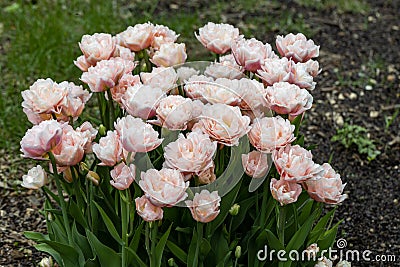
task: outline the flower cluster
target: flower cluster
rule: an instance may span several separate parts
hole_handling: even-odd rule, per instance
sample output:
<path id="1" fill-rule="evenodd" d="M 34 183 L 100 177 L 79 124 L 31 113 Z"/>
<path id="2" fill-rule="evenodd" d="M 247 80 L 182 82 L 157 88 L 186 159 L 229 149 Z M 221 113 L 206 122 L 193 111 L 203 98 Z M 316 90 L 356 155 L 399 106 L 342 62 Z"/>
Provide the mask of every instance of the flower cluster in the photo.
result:
<path id="1" fill-rule="evenodd" d="M 216 61 L 203 68 L 196 69 L 195 65 L 185 64 L 186 58 L 185 44 L 176 42 L 179 36 L 167 27 L 150 23 L 138 24 L 114 36 L 104 33 L 83 36 L 79 46 L 83 54 L 73 63 L 83 71 L 80 79 L 92 93 L 70 82 L 57 83 L 49 79 L 39 79 L 30 88 L 22 93 L 24 111 L 34 125 L 21 140 L 21 151 L 24 157 L 41 160 L 50 160 L 52 164 L 48 170 L 57 179 L 59 172 L 67 183 L 73 183 L 76 203 L 93 200 L 90 196 L 81 197 L 78 188 L 83 182 L 100 187 L 98 199 L 104 200 L 108 210 L 113 206 L 109 202 L 115 200 L 115 207 L 121 206 L 121 240 L 115 237 L 119 230 L 111 228 L 110 232 L 119 244 L 123 244 L 122 253 L 126 260 L 127 226 L 133 227 L 133 215 L 126 208 L 132 206 L 140 217 L 147 222 L 166 220 L 167 209 L 185 205 L 188 216 L 201 223 L 208 223 L 216 219 L 223 211 L 220 207 L 226 191 L 223 187 L 229 184 L 265 183 L 266 192 L 282 206 L 296 202 L 300 194 L 305 190 L 313 200 L 330 204 L 338 204 L 348 197 L 343 193 L 344 185 L 340 177 L 327 162 L 321 165 L 313 161 L 312 153 L 303 147 L 298 131 L 305 112 L 312 107 L 313 98 L 309 91 L 317 85 L 314 79 L 319 74 L 319 63 L 311 59 L 318 56 L 320 48 L 302 34 L 278 36 L 276 42 L 279 55 L 274 52 L 271 45 L 252 38 L 247 40 L 233 25 L 210 23 L 199 29 L 195 36 L 205 48 L 218 55 Z M 78 118 L 92 94 L 97 96 L 102 124 L 95 126 Z M 45 169 L 38 165 L 24 175 L 22 186 L 36 190 L 49 182 Z M 235 163 L 243 172 L 230 171 L 232 158 L 239 158 Z M 101 208 L 97 207 L 109 228 L 111 220 Z M 243 142 L 247 142 L 247 149 L 242 150 Z M 87 194 L 93 194 L 86 183 Z M 63 213 L 64 224 L 69 218 Z M 236 155 L 227 155 L 236 149 Z M 113 216 L 119 219 L 119 211 Z"/>
<path id="2" fill-rule="evenodd" d="M 103 33 L 83 36 L 79 46 L 84 54 L 74 62 L 83 72 L 81 79 L 95 93 L 107 91 L 115 102 L 128 114 L 115 122 L 115 130 L 110 130 L 93 145 L 93 150 L 101 165 L 113 167 L 111 171 L 111 184 L 119 190 L 128 189 L 135 178 L 135 167 L 132 163 L 137 152 L 151 152 L 163 142 L 150 124 L 157 125 L 172 131 L 191 129 L 185 138 L 184 134 L 164 148 L 165 158 L 164 169 L 158 172 L 154 169 L 142 174 L 142 179 L 139 183 L 147 198 L 136 199 L 144 218 L 162 218 L 160 211 L 157 216 L 144 215 L 146 211 L 155 212 L 151 205 L 158 207 L 170 206 L 185 199 L 184 193 L 190 179 L 195 175 L 204 185 L 215 180 L 213 157 L 218 145 L 237 146 L 241 137 L 247 135 L 255 150 L 242 156 L 243 168 L 248 175 L 255 178 L 265 177 L 270 165 L 265 154 L 272 153 L 272 159 L 281 178 L 271 180 L 271 193 L 282 205 L 294 202 L 302 191 L 302 185 L 315 200 L 330 203 L 339 203 L 345 198 L 340 176 L 333 171 L 329 164 L 319 165 L 313 162 L 311 152 L 297 145 L 293 145 L 295 126 L 290 122 L 312 107 L 313 97 L 308 91 L 316 86 L 313 79 L 318 73 L 318 62 L 310 59 L 317 56 L 319 48 L 301 34 L 296 35 L 278 36 L 276 43 L 281 59 L 274 52 L 270 44 L 265 44 L 255 39 L 245 39 L 233 25 L 209 23 L 200 29 L 196 37 L 209 50 L 218 54 L 226 54 L 218 62 L 212 63 L 201 75 L 193 69 L 177 70 L 171 67 L 186 60 L 185 45 L 176 43 L 178 36 L 175 32 L 163 26 L 146 23 L 130 27 L 115 36 Z M 72 166 L 80 162 L 97 133 L 91 126 L 85 131 L 74 130 L 71 125 L 62 124 L 48 119 L 55 118 L 60 121 L 75 120 L 81 113 L 84 105 L 91 95 L 80 86 L 65 82 L 58 84 L 49 79 L 36 81 L 29 90 L 23 92 L 23 107 L 30 120 L 38 126 L 31 129 L 21 142 L 22 151 L 27 158 L 44 159 L 47 152 L 52 152 L 59 167 Z M 132 71 L 136 68 L 135 53 L 145 53 L 156 67 L 151 71 L 133 75 Z M 184 83 L 185 95 L 175 95 L 179 80 Z M 262 80 L 263 84 L 244 75 L 245 71 L 253 72 Z M 206 194 L 202 192 L 191 205 Z M 269 110 L 278 115 L 270 117 Z M 167 199 L 180 196 L 173 201 Z M 195 219 L 200 217 L 194 214 Z"/>
<path id="3" fill-rule="evenodd" d="M 256 118 L 252 122 L 248 136 L 251 143 L 256 150 L 242 156 L 243 167 L 248 175 L 257 178 L 265 176 L 267 172 L 268 161 L 263 153 L 273 153 L 273 161 L 280 176 L 280 180 L 272 179 L 270 186 L 272 195 L 283 205 L 295 202 L 302 191 L 302 186 L 307 190 L 313 199 L 332 204 L 337 204 L 344 200 L 347 196 L 342 194 L 344 186 L 340 178 L 328 163 L 321 166 L 313 162 L 311 152 L 297 145 L 290 145 L 296 139 L 293 134 L 295 127 L 290 122 L 312 107 L 313 97 L 308 91 L 314 89 L 316 84 L 313 79 L 319 72 L 319 62 L 310 59 L 319 56 L 319 47 L 300 33 L 296 35 L 278 36 L 276 43 L 281 59 L 273 52 L 270 44 L 265 44 L 255 39 L 247 39 L 237 34 L 230 26 L 209 24 L 199 30 L 198 38 L 207 49 L 217 53 L 213 42 L 207 42 L 209 35 L 224 41 L 225 47 L 230 40 L 230 49 L 226 48 L 222 51 L 231 51 L 240 71 L 249 71 L 255 73 L 262 81 L 266 87 L 258 90 L 252 90 L 253 95 L 247 97 L 258 101 L 250 101 L 246 103 Z M 232 81 L 224 83 L 233 91 L 225 90 L 222 98 L 216 89 L 211 89 L 213 98 L 209 97 L 202 87 L 190 88 L 190 93 L 206 100 L 212 99 L 216 102 L 220 101 L 226 104 L 234 106 L 245 100 L 244 91 Z M 268 117 L 261 111 L 264 107 L 282 116 Z M 213 121 L 217 120 L 211 114 L 216 114 L 216 109 L 209 114 Z M 231 77 L 229 69 L 226 73 L 226 77 Z M 242 83 L 247 78 L 243 78 L 236 83 Z M 242 124 L 241 128 L 244 132 L 246 127 Z M 261 95 L 263 99 L 260 101 L 257 94 Z M 221 110 L 217 116 L 224 114 Z M 221 83 L 216 78 L 215 83 Z M 246 88 L 247 95 L 250 89 Z M 286 115 L 288 119 L 281 117 Z"/>

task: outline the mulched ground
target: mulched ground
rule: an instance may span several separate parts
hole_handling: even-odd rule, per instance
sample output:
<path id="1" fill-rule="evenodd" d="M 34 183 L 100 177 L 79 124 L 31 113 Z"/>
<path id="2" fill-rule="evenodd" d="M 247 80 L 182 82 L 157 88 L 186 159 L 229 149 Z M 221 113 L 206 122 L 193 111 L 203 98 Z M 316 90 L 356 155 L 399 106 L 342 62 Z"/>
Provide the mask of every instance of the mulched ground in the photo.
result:
<path id="1" fill-rule="evenodd" d="M 313 38 L 316 43 L 321 45 L 320 64 L 323 70 L 318 79 L 317 89 L 312 92 L 314 99 L 313 109 L 306 115 L 306 143 L 319 145 L 313 152 L 315 160 L 319 163 L 327 162 L 332 154 L 332 163 L 347 184 L 345 191 L 350 197 L 337 209 L 336 218 L 345 220 L 340 227 L 339 236 L 347 239 L 347 249 L 372 250 L 372 256 L 380 254 L 396 254 L 398 259 L 398 263 L 354 262 L 352 266 L 400 266 L 400 166 L 400 115 L 395 119 L 389 128 L 385 130 L 385 117 L 391 116 L 400 105 L 400 17 L 400 1 L 368 1 L 371 8 L 366 14 L 339 13 L 335 10 L 326 10 L 306 9 L 286 0 L 281 9 L 291 9 L 302 14 L 304 20 L 316 33 Z M 44 255 L 35 251 L 31 242 L 22 237 L 22 232 L 28 230 L 44 231 L 45 221 L 38 211 L 41 206 L 40 193 L 26 190 L 15 190 L 15 186 L 2 183 L 0 187 L 0 266 L 34 266 Z M 356 148 L 346 149 L 338 143 L 332 143 L 330 139 L 344 122 L 360 125 L 368 129 L 371 139 L 375 141 L 382 154 L 369 163 L 364 155 L 359 155 Z M 8 166 L 10 161 L 15 159 L 0 152 L 0 180 L 6 177 L 11 181 L 19 178 L 26 170 L 11 171 Z M 280 14 L 277 10 L 260 10 L 248 15 L 263 16 L 270 14 Z M 235 10 L 228 18 L 228 22 L 235 24 Z M 264 41 L 271 41 L 275 33 L 269 33 Z"/>

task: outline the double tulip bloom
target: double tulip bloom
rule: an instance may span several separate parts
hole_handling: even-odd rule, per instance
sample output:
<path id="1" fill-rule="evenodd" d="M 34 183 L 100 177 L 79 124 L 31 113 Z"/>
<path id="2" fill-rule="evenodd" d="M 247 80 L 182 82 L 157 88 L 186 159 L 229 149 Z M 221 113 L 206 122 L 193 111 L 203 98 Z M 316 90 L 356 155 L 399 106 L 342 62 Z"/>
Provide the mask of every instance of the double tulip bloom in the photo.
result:
<path id="1" fill-rule="evenodd" d="M 47 80 L 41 79 L 37 80 L 29 89 L 22 92 L 23 101 L 22 103 L 23 111 L 27 116 L 29 121 L 34 124 L 38 124 L 43 121 L 55 118 L 60 121 L 68 121 L 71 119 L 76 120 L 81 114 L 85 106 L 86 102 L 90 99 L 91 95 L 88 91 L 83 90 L 82 86 L 77 86 L 74 84 L 66 81 L 59 83 L 57 83 L 48 78 Z"/>
<path id="2" fill-rule="evenodd" d="M 196 33 L 196 37 L 202 44 L 205 47 L 212 52 L 219 54 L 224 54 L 231 50 L 231 46 L 235 39 L 239 37 L 239 30 L 231 25 L 227 24 L 217 24 L 210 22 L 203 27 L 199 29 L 199 34 Z"/>

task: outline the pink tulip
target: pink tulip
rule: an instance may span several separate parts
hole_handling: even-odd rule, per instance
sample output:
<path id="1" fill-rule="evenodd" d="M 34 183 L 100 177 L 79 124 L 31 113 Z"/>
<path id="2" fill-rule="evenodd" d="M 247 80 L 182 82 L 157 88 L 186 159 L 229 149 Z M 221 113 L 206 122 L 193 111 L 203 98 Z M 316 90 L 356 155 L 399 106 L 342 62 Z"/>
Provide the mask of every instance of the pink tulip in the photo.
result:
<path id="1" fill-rule="evenodd" d="M 200 222 L 205 223 L 211 222 L 217 217 L 220 212 L 220 205 L 221 199 L 216 190 L 211 193 L 207 190 L 203 190 L 200 193 L 196 193 L 193 199 L 193 201 L 189 200 L 185 202 L 187 206 L 190 210 L 192 214 L 193 219 Z"/>
<path id="2" fill-rule="evenodd" d="M 138 214 L 143 220 L 147 222 L 151 222 L 159 220 L 162 220 L 163 216 L 163 211 L 161 207 L 156 206 L 151 203 L 145 195 L 143 195 L 143 196 L 139 198 L 139 197 L 135 199 L 136 210 Z"/>
<path id="3" fill-rule="evenodd" d="M 203 171 L 198 174 L 198 180 L 199 184 L 209 184 L 215 181 L 216 179 L 216 175 L 214 171 L 215 170 L 215 166 L 213 164 L 213 166 Z"/>
<path id="4" fill-rule="evenodd" d="M 164 149 L 165 153 L 164 154 L 165 159 L 164 166 L 166 168 L 176 169 L 183 173 L 194 173 L 197 175 L 209 168 L 214 166 L 213 157 L 217 148 L 217 143 L 210 140 L 208 135 L 197 132 L 189 132 L 185 138 L 182 133 L 177 140 L 168 144 Z"/>
<path id="5" fill-rule="evenodd" d="M 279 114 L 288 114 L 295 117 L 296 116 L 303 113 L 307 110 L 311 108 L 313 102 L 313 98 L 311 94 L 305 89 L 301 89 L 296 85 L 285 82 L 279 82 L 267 87 L 265 97 L 268 107 L 272 110 Z"/>
<path id="6" fill-rule="evenodd" d="M 96 67 L 89 67 L 88 72 L 84 72 L 81 77 L 82 81 L 87 84 L 92 92 L 100 92 L 105 91 L 117 85 L 120 79 L 124 74 L 129 73 L 135 68 L 135 64 L 133 62 L 125 60 L 121 58 L 113 58 L 109 60 L 104 60 L 97 63 Z"/>
<path id="7" fill-rule="evenodd" d="M 266 103 L 264 99 L 265 90 L 263 84 L 257 81 L 252 79 L 243 78 L 238 81 L 238 85 L 237 92 L 241 99 L 238 106 L 243 110 L 250 110 L 258 114 L 259 112 L 262 117 L 266 111 Z"/>
<path id="8" fill-rule="evenodd" d="M 239 82 L 238 80 L 232 80 L 225 78 L 218 78 L 212 83 L 204 85 L 200 93 L 203 99 L 208 102 L 212 104 L 221 103 L 228 105 L 234 106 L 239 104 L 241 100 L 237 90 Z"/>
<path id="9" fill-rule="evenodd" d="M 158 139 L 158 132 L 153 129 L 151 125 L 144 122 L 141 119 L 132 117 L 133 116 L 129 115 L 122 118 L 117 119 L 115 124 L 115 128 L 120 137 L 122 144 L 123 148 L 130 152 L 148 152 L 155 149 L 162 143 L 163 139 Z"/>
<path id="10" fill-rule="evenodd" d="M 79 56 L 74 62 L 74 66 L 75 65 L 81 70 L 84 72 L 86 72 L 92 65 L 89 63 L 84 55 Z"/>
<path id="11" fill-rule="evenodd" d="M 20 143 L 21 147 L 21 151 L 24 157 L 35 159 L 44 159 L 46 154 L 61 143 L 62 138 L 63 134 L 63 127 L 66 127 L 66 123 L 62 124 L 54 120 L 48 120 L 42 122 L 39 124 L 34 126 L 26 132 Z"/>
<path id="12" fill-rule="evenodd" d="M 114 52 L 112 57 L 119 57 L 125 60 L 132 61 L 136 60 L 135 59 L 135 53 L 130 50 L 130 49 L 120 45 L 116 45 L 116 48 Z"/>
<path id="13" fill-rule="evenodd" d="M 142 80 L 143 84 L 148 85 L 154 88 L 158 88 L 162 89 L 163 92 L 167 93 L 171 91 L 173 89 L 177 87 L 176 83 L 178 79 L 177 73 L 175 71 L 172 67 L 159 67 L 157 68 L 153 68 L 152 72 L 148 73 L 144 72 L 140 73 L 140 77 Z"/>
<path id="14" fill-rule="evenodd" d="M 42 120 L 52 119 L 52 114 L 56 115 L 61 113 L 61 105 L 64 99 L 68 92 L 65 87 L 60 85 L 48 78 L 47 80 L 41 79 L 37 80 L 29 89 L 24 91 L 21 93 L 24 100 L 22 103 L 22 107 L 24 108 L 24 112 L 28 115 L 29 120 L 34 124 L 39 124 Z"/>
<path id="15" fill-rule="evenodd" d="M 130 73 L 126 73 L 121 77 L 118 83 L 119 84 L 115 86 L 110 89 L 112 97 L 112 99 L 121 105 L 122 105 L 122 99 L 128 88 L 136 85 L 140 85 L 141 83 L 139 75 L 133 75 Z"/>
<path id="16" fill-rule="evenodd" d="M 261 67 L 264 63 L 267 58 L 275 58 L 277 57 L 273 51 L 272 52 L 272 47 L 268 44 L 264 44 L 260 41 L 253 38 L 247 40 L 243 38 L 238 38 L 232 45 L 232 52 L 238 64 L 246 70 L 253 72 L 257 72 Z"/>
<path id="17" fill-rule="evenodd" d="M 153 28 L 151 42 L 151 47 L 156 48 L 154 49 L 159 49 L 162 44 L 169 43 L 174 43 L 177 39 L 180 36 L 176 34 L 176 32 L 163 25 L 157 25 Z"/>
<path id="18" fill-rule="evenodd" d="M 68 166 L 72 166 L 78 164 L 82 159 L 84 155 L 84 147 L 88 140 L 83 133 L 74 130 L 71 125 L 66 125 L 63 129 L 63 133 L 61 142 L 55 147 L 54 147 L 52 151 L 54 155 L 57 164 L 61 167 Z"/>
<path id="19" fill-rule="evenodd" d="M 167 96 L 159 87 L 154 88 L 148 85 L 137 84 L 127 89 L 121 100 L 123 108 L 131 115 L 137 117 L 144 119 L 153 118 L 156 114 L 156 110 L 161 100 Z"/>
<path id="20" fill-rule="evenodd" d="M 83 137 L 87 140 L 85 144 L 84 145 L 84 149 L 85 153 L 92 153 L 92 142 L 96 137 L 98 132 L 99 131 L 95 129 L 90 122 L 86 121 L 81 126 L 76 129 L 76 131 L 81 133 Z"/>
<path id="21" fill-rule="evenodd" d="M 152 41 L 152 37 L 154 25 L 150 23 L 146 23 L 142 24 L 136 24 L 134 27 L 130 26 L 124 31 L 117 35 L 117 39 L 120 45 L 126 47 L 135 52 L 140 51 L 149 47 Z"/>
<path id="22" fill-rule="evenodd" d="M 253 151 L 247 154 L 242 154 L 242 164 L 246 174 L 251 177 L 254 178 L 260 178 L 265 177 L 269 169 L 269 165 L 267 155 L 258 151 Z"/>
<path id="23" fill-rule="evenodd" d="M 305 63 L 306 65 L 306 69 L 309 74 L 313 77 L 316 77 L 321 71 L 320 67 L 319 69 L 319 65 L 318 61 L 315 61 L 310 59 Z"/>
<path id="24" fill-rule="evenodd" d="M 308 72 L 311 71 L 315 71 L 313 70 L 309 70 L 310 66 L 306 63 L 294 63 L 292 60 L 290 67 L 290 72 L 288 82 L 295 84 L 302 88 L 309 90 L 313 90 L 316 86 L 316 82 L 313 81 L 313 76 Z"/>
<path id="25" fill-rule="evenodd" d="M 141 180 L 139 181 L 139 185 L 144 192 L 146 196 L 152 203 L 154 205 L 161 207 L 166 206 L 170 207 L 183 200 L 187 198 L 187 193 L 185 192 L 189 185 L 189 182 L 185 182 L 183 177 L 181 173 L 177 170 L 167 169 L 164 168 L 159 171 L 155 169 L 150 169 L 146 172 L 141 172 Z"/>
<path id="26" fill-rule="evenodd" d="M 48 181 L 47 176 L 47 174 L 43 168 L 39 165 L 37 165 L 37 166 L 30 169 L 27 174 L 22 176 L 23 181 L 21 185 L 22 186 L 29 189 L 38 189 L 45 185 Z"/>
<path id="27" fill-rule="evenodd" d="M 93 144 L 93 151 L 97 158 L 101 160 L 101 163 L 98 165 L 112 166 L 116 165 L 122 158 L 122 144 L 120 141 L 119 137 L 115 131 L 108 131 L 106 137 L 101 137 L 98 144 Z"/>
<path id="28" fill-rule="evenodd" d="M 323 170 L 323 174 L 314 179 L 306 180 L 305 187 L 309 194 L 311 198 L 317 201 L 326 203 L 331 204 L 336 204 L 340 203 L 347 198 L 347 194 L 343 194 L 343 190 L 346 184 L 342 184 L 342 181 L 339 174 L 334 171 L 330 164 L 324 163 L 322 166 Z"/>
<path id="29" fill-rule="evenodd" d="M 296 62 L 305 62 L 314 57 L 318 57 L 319 53 L 319 46 L 316 46 L 312 40 L 307 40 L 303 33 L 293 34 L 291 33 L 285 36 L 277 36 L 276 43 L 277 48 L 281 56 L 288 57 L 286 58 L 291 59 Z"/>
<path id="30" fill-rule="evenodd" d="M 124 162 L 121 162 L 113 168 L 110 173 L 112 179 L 109 183 L 114 187 L 119 190 L 123 190 L 128 189 L 134 180 L 135 178 L 136 170 L 136 166 L 132 164 L 131 163 L 128 167 Z"/>
<path id="31" fill-rule="evenodd" d="M 298 184 L 294 182 L 290 182 L 286 180 L 282 179 L 278 180 L 274 178 L 271 179 L 270 187 L 271 193 L 274 199 L 276 199 L 282 206 L 285 205 L 296 202 L 298 198 L 302 191 L 302 187 Z"/>
<path id="32" fill-rule="evenodd" d="M 187 96 L 192 99 L 196 99 L 203 100 L 203 91 L 205 87 L 210 86 L 214 81 L 214 79 L 210 77 L 207 77 L 203 75 L 193 75 L 185 82 L 184 89 L 186 93 Z"/>
<path id="33" fill-rule="evenodd" d="M 253 122 L 251 129 L 248 135 L 250 142 L 255 148 L 261 152 L 266 153 L 270 153 L 279 148 L 284 147 L 294 141 L 295 139 L 293 132 L 294 132 L 295 126 L 290 124 L 290 121 L 279 116 L 275 117 L 265 117 L 261 119 L 256 118 Z"/>
<path id="34" fill-rule="evenodd" d="M 79 46 L 84 55 L 86 60 L 91 66 L 95 66 L 99 61 L 103 60 L 107 60 L 111 58 L 114 52 L 116 44 L 114 40 L 110 34 L 100 33 L 96 33 L 92 35 L 84 35 L 81 40 Z"/>
<path id="35" fill-rule="evenodd" d="M 61 104 L 60 103 L 61 112 L 64 116 L 68 118 L 72 117 L 75 120 L 80 116 L 88 100 L 90 99 L 91 95 L 88 91 L 83 89 L 82 86 L 77 86 L 70 82 L 62 82 L 57 86 L 65 88 L 66 94 Z"/>
<path id="36" fill-rule="evenodd" d="M 312 155 L 310 151 L 298 145 L 293 146 L 289 145 L 273 152 L 273 160 L 277 170 L 283 179 L 288 181 L 295 182 L 303 182 L 313 178 L 317 179 L 323 173 L 323 169 L 320 165 L 315 163 L 312 159 Z"/>
<path id="37" fill-rule="evenodd" d="M 176 71 L 180 84 L 183 84 L 193 76 L 199 75 L 200 71 L 190 67 L 181 66 L 183 67 L 179 67 Z"/>
<path id="38" fill-rule="evenodd" d="M 244 75 L 240 68 L 240 66 L 236 63 L 231 65 L 231 61 L 225 61 L 218 63 L 219 62 L 212 63 L 208 66 L 204 72 L 205 75 L 214 79 L 222 78 L 226 78 L 231 80 L 235 79 L 239 79 L 243 77 L 244 77 Z"/>
<path id="39" fill-rule="evenodd" d="M 155 52 L 150 61 L 158 67 L 169 67 L 184 63 L 185 62 L 187 57 L 185 44 L 181 43 L 180 44 L 174 43 L 165 43 L 161 45 L 159 50 Z"/>
<path id="40" fill-rule="evenodd" d="M 290 76 L 290 68 L 291 64 L 289 60 L 288 59 L 284 57 L 285 58 L 276 58 L 266 59 L 261 67 L 262 68 L 257 71 L 257 76 L 261 78 L 263 82 L 266 86 L 270 86 L 277 82 L 279 82 L 288 81 Z"/>
<path id="41" fill-rule="evenodd" d="M 202 131 L 210 136 L 210 138 L 222 144 L 229 146 L 234 146 L 238 145 L 240 138 L 246 134 L 250 129 L 249 125 L 250 123 L 250 118 L 246 116 L 242 116 L 239 108 L 230 106 L 223 104 L 205 105 L 199 124 L 201 131 Z"/>
<path id="42" fill-rule="evenodd" d="M 193 109 L 193 105 L 192 100 L 183 97 L 179 95 L 170 95 L 160 101 L 158 106 L 156 110 L 157 117 L 159 122 L 161 126 L 173 131 L 178 130 L 184 130 L 187 128 L 187 124 L 193 117 L 192 113 Z"/>
<path id="43" fill-rule="evenodd" d="M 222 23 L 218 24 L 213 23 L 209 21 L 206 25 L 199 29 L 199 34 L 195 33 L 196 37 L 202 44 L 205 47 L 212 52 L 219 54 L 223 54 L 227 52 L 231 49 L 231 46 L 235 39 L 239 37 L 239 30 L 231 25 Z"/>

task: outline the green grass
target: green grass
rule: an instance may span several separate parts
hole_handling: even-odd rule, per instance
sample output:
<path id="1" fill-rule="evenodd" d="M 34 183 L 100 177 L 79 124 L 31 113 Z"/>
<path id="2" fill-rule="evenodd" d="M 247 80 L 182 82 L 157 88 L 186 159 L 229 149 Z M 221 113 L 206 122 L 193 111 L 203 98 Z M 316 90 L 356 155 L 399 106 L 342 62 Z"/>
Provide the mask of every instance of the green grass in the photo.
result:
<path id="1" fill-rule="evenodd" d="M 319 10 L 326 9 L 335 9 L 342 13 L 344 12 L 359 13 L 363 14 L 369 10 L 369 7 L 366 1 L 360 0 L 295 0 L 296 3 L 305 7 L 311 7 L 315 8 Z"/>
<path id="2" fill-rule="evenodd" d="M 201 46 L 194 36 L 194 32 L 209 21 L 231 23 L 238 27 L 246 37 L 255 37 L 261 40 L 273 42 L 273 37 L 277 34 L 286 34 L 290 32 L 302 32 L 312 38 L 312 32 L 310 28 L 304 21 L 301 15 L 288 10 L 279 10 L 279 1 L 262 1 L 252 0 L 245 3 L 239 0 L 231 1 L 216 1 L 210 9 L 208 1 L 185 2 L 182 6 L 172 6 L 165 1 L 149 0 L 104 0 L 100 1 L 92 0 L 12 0 L 0 2 L 0 69 L 2 76 L 0 87 L 0 148 L 5 148 L 14 151 L 19 147 L 19 141 L 31 125 L 22 111 L 21 104 L 22 100 L 20 92 L 27 89 L 36 80 L 40 78 L 51 78 L 58 82 L 66 80 L 78 83 L 81 73 L 79 69 L 73 65 L 73 61 L 81 54 L 78 45 L 82 35 L 103 32 L 114 34 L 125 30 L 127 26 L 150 21 L 154 23 L 166 25 L 181 35 L 177 41 L 187 43 L 188 60 L 210 60 L 214 57 Z M 245 12 L 241 21 L 236 15 Z M 268 15 L 271 10 L 281 15 Z M 264 38 L 268 33 L 271 39 Z"/>

